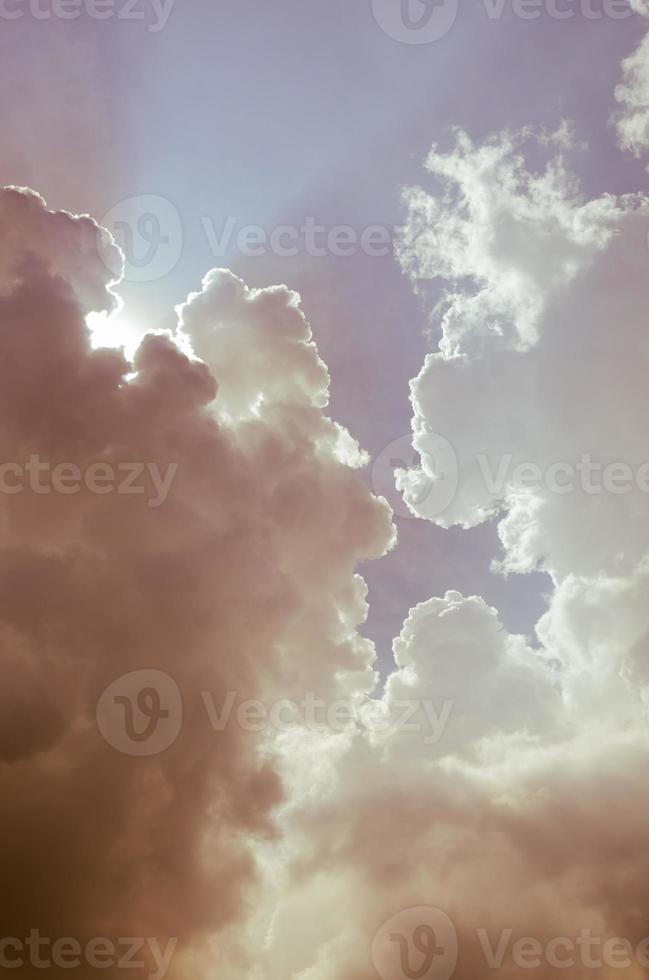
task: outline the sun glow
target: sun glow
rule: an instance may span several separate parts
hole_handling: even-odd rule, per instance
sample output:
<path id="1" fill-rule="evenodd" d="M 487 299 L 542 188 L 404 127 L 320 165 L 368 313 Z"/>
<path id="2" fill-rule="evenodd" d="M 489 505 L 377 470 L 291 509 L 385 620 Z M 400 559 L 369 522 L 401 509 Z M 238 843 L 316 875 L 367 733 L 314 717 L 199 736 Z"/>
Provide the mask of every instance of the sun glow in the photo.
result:
<path id="1" fill-rule="evenodd" d="M 121 309 L 115 311 L 110 314 L 93 312 L 87 315 L 86 322 L 91 334 L 91 343 L 94 348 L 104 347 L 123 348 L 126 356 L 132 358 L 146 330 L 125 317 Z"/>

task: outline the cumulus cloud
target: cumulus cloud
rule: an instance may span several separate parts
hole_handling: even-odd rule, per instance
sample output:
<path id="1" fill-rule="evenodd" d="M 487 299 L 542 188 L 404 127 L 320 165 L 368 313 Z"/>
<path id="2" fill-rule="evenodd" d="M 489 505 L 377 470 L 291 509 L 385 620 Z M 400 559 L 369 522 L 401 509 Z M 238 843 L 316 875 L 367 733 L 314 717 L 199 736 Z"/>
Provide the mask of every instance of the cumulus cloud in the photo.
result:
<path id="1" fill-rule="evenodd" d="M 646 35 L 633 53 L 622 62 L 622 80 L 616 88 L 615 97 L 622 107 L 615 116 L 621 146 L 638 157 L 642 156 L 649 146 L 649 35 Z M 631 7 L 638 13 L 648 17 L 649 9 L 646 0 L 630 0 Z"/>
<path id="2" fill-rule="evenodd" d="M 569 169 L 569 141 L 535 140 L 529 131 L 518 137 L 505 133 L 478 147 L 462 132 L 448 154 L 434 148 L 426 163 L 435 189 L 410 188 L 398 256 L 423 296 L 434 278 L 448 284 L 432 315 L 441 339 L 412 385 L 414 444 L 422 456 L 421 465 L 398 476 L 412 512 L 445 526 L 498 519 L 503 552 L 500 568 L 511 573 L 542 567 L 554 584 L 549 608 L 537 626 L 538 644 L 508 634 L 482 599 L 452 592 L 414 608 L 394 646 L 396 667 L 387 681 L 382 701 L 391 706 L 406 693 L 417 704 L 449 698 L 454 706 L 438 742 L 425 745 L 423 717 L 415 733 L 391 727 L 329 746 L 333 767 L 322 772 L 316 793 L 288 800 L 282 809 L 290 841 L 300 840 L 289 897 L 278 901 L 271 941 L 284 945 L 289 922 L 301 922 L 300 907 L 318 909 L 317 957 L 297 952 L 290 968 L 299 978 L 370 980 L 366 937 L 398 910 L 429 905 L 447 911 L 460 939 L 456 978 L 492 976 L 487 954 L 502 937 L 534 937 L 542 949 L 555 937 L 599 936 L 597 975 L 640 977 L 645 967 L 633 954 L 622 971 L 602 954 L 604 939 L 622 935 L 633 951 L 646 936 L 646 832 L 640 814 L 646 812 L 647 706 L 646 519 L 646 490 L 634 487 L 563 492 L 542 477 L 522 479 L 516 465 L 534 463 L 543 474 L 556 462 L 624 463 L 634 473 L 648 458 L 645 432 L 647 200 L 641 196 L 585 200 Z M 448 439 L 458 460 L 458 493 L 444 512 L 426 511 L 432 496 L 421 492 L 422 481 L 439 479 L 435 458 L 426 458 L 432 432 Z M 590 976 L 595 966 L 574 946 L 570 976 Z M 521 968 L 506 940 L 499 976 L 519 976 Z M 535 966 L 535 976 L 554 977 L 558 968 L 553 947 Z M 332 926 L 330 902 L 352 903 L 356 913 Z M 498 482 L 494 476 L 502 459 L 509 460 Z"/>
<path id="3" fill-rule="evenodd" d="M 89 219 L 49 211 L 34 192 L 9 188 L 0 194 L 0 413 L 4 464 L 26 465 L 31 458 L 76 467 L 156 464 L 175 473 L 163 505 L 149 508 L 146 497 L 83 486 L 73 493 L 13 489 L 16 471 L 3 468 L 0 627 L 3 669 L 0 775 L 2 791 L 3 936 L 25 939 L 34 927 L 51 940 L 158 936 L 163 948 L 171 936 L 179 940 L 167 976 L 182 979 L 210 972 L 209 941 L 245 916 L 258 876 L 252 844 L 276 836 L 272 813 L 285 796 L 281 775 L 261 734 L 232 723 L 216 734 L 208 722 L 201 691 L 220 705 L 230 690 L 247 699 L 313 692 L 330 698 L 341 683 L 366 691 L 374 686 L 373 646 L 356 632 L 366 610 L 357 562 L 382 553 L 393 540 L 388 507 L 368 493 L 347 457 L 361 455 L 352 439 L 324 415 L 328 378 L 295 295 L 283 287 L 251 292 L 230 273 L 215 270 L 182 308 L 183 328 L 206 360 L 185 354 L 169 335 L 147 335 L 130 365 L 119 350 L 91 348 L 85 317 L 91 311 L 113 308 L 111 240 Z M 94 719 L 98 701 L 109 684 L 135 670 L 160 670 L 173 679 L 183 701 L 183 724 L 175 742 L 160 754 L 132 758 L 104 740 Z M 39 968 L 27 962 L 17 975 L 40 976 Z M 115 964 L 104 976 L 122 975 Z"/>
<path id="4" fill-rule="evenodd" d="M 439 197 L 417 188 L 406 193 L 408 218 L 400 244 L 400 259 L 414 279 L 442 276 L 451 282 L 435 310 L 441 334 L 439 350 L 431 353 L 412 387 L 415 447 L 423 450 L 421 466 L 399 477 L 411 510 L 444 525 L 472 526 L 500 514 L 505 569 L 522 572 L 538 567 L 560 575 L 591 570 L 630 571 L 644 555 L 644 542 L 637 532 L 646 499 L 647 442 L 638 421 L 644 410 L 646 288 L 648 201 L 639 195 L 584 200 L 561 155 L 534 171 L 524 166 L 524 140 L 505 135 L 477 148 L 462 134 L 450 153 L 431 152 L 426 168 L 442 183 Z M 442 513 L 429 512 L 437 497 L 422 492 L 421 483 L 435 481 L 435 459 L 425 452 L 432 431 L 448 439 L 457 457 L 458 490 Z"/>
<path id="5" fill-rule="evenodd" d="M 558 140 L 505 133 L 478 147 L 463 133 L 447 154 L 434 148 L 426 163 L 435 187 L 406 191 L 407 218 L 399 245 L 399 258 L 423 297 L 429 295 L 431 279 L 447 284 L 431 315 L 440 340 L 412 385 L 414 442 L 422 464 L 398 475 L 410 510 L 445 527 L 497 520 L 503 549 L 499 569 L 512 574 L 543 567 L 552 582 L 549 609 L 537 625 L 536 643 L 508 633 L 484 600 L 450 591 L 412 609 L 394 646 L 395 667 L 372 711 L 385 721 L 338 734 L 305 732 L 277 737 L 276 748 L 288 793 L 277 813 L 283 848 L 265 851 L 265 895 L 252 922 L 264 939 L 253 977 L 327 980 L 402 980 L 404 967 L 369 958 L 372 938 L 387 920 L 388 944 L 400 935 L 392 916 L 428 905 L 446 911 L 458 940 L 458 961 L 452 975 L 462 980 L 493 976 L 497 946 L 503 949 L 497 975 L 517 978 L 523 968 L 512 952 L 515 941 L 532 936 L 535 975 L 546 980 L 568 964 L 570 976 L 641 977 L 646 969 L 646 769 L 649 746 L 647 729 L 646 486 L 637 479 L 649 457 L 644 427 L 646 396 L 646 237 L 649 203 L 642 195 L 585 199 L 569 166 L 574 147 L 564 126 Z M 439 478 L 439 437 L 448 441 L 457 460 L 457 493 L 446 509 L 438 513 L 439 495 L 425 490 Z M 571 464 L 575 486 L 565 493 L 566 470 L 551 472 L 555 463 Z M 399 725 L 397 706 L 412 706 L 413 727 Z M 426 976 L 449 977 L 443 958 Z M 415 913 L 402 938 L 410 938 L 423 913 Z M 425 959 L 410 943 L 412 969 Z"/>

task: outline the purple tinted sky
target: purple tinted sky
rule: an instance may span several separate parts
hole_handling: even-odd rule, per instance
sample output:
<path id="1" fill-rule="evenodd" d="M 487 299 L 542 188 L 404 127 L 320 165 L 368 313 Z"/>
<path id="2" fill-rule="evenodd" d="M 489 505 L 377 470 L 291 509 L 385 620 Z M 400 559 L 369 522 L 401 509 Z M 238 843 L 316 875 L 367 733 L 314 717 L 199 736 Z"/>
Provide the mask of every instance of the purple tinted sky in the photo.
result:
<path id="1" fill-rule="evenodd" d="M 23 9 L 23 17 L 0 24 L 0 104 L 3 122 L 2 182 L 34 185 L 54 206 L 101 215 L 129 195 L 162 194 L 180 212 L 184 247 L 175 268 L 160 280 L 123 286 L 130 313 L 148 327 L 169 323 L 169 312 L 213 265 L 229 265 L 252 286 L 283 282 L 300 291 L 322 355 L 332 373 L 332 412 L 372 454 L 410 430 L 408 380 L 419 370 L 425 351 L 426 312 L 391 257 L 245 257 L 235 248 L 215 259 L 200 219 L 209 219 L 218 235 L 228 215 L 243 225 L 302 224 L 309 215 L 324 225 L 396 225 L 402 216 L 398 188 L 422 180 L 421 162 L 433 140 L 448 144 L 450 126 L 460 125 L 478 140 L 494 130 L 531 124 L 555 129 L 561 117 L 574 118 L 578 134 L 590 144 L 577 162 L 586 192 L 636 190 L 647 179 L 641 167 L 619 155 L 609 123 L 620 60 L 631 51 L 647 24 L 641 18 L 587 20 L 576 1 L 572 19 L 520 20 L 507 2 L 501 20 L 489 20 L 482 0 L 461 4 L 457 21 L 446 36 L 431 44 L 404 45 L 385 35 L 374 21 L 369 0 L 176 0 L 166 27 L 156 34 L 147 29 L 155 19 L 149 0 L 137 0 L 145 20 L 37 20 L 19 0 L 7 0 L 4 9 Z M 543 577 L 500 579 L 489 574 L 489 563 L 496 553 L 495 528 L 445 532 L 413 520 L 400 520 L 401 545 L 388 559 L 362 568 L 370 586 L 371 613 L 368 628 L 384 656 L 410 605 L 451 588 L 480 593 L 499 608 L 508 627 L 528 631 L 543 607 Z"/>

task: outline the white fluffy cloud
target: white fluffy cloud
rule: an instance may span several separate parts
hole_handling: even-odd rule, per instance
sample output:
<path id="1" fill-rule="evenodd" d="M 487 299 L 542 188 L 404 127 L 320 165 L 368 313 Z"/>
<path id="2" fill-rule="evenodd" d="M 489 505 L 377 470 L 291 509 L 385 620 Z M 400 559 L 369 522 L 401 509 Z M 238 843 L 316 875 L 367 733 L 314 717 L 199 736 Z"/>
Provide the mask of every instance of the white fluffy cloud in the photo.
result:
<path id="1" fill-rule="evenodd" d="M 642 424 L 649 351 L 644 339 L 649 298 L 647 232 L 649 225 L 649 201 L 639 196 L 584 200 L 561 155 L 554 155 L 542 168 L 531 172 L 524 162 L 525 135 L 518 140 L 506 135 L 477 148 L 461 133 L 455 148 L 446 155 L 433 150 L 426 167 L 441 184 L 438 197 L 417 189 L 406 192 L 408 218 L 400 245 L 400 259 L 414 280 L 443 276 L 450 283 L 435 312 L 442 333 L 438 352 L 431 353 L 412 387 L 415 445 L 423 449 L 422 467 L 400 477 L 412 510 L 441 524 L 471 526 L 504 512 L 500 529 L 506 570 L 524 571 L 540 566 L 557 575 L 603 570 L 613 574 L 633 569 L 646 549 L 640 529 L 644 527 L 649 450 Z M 421 492 L 421 480 L 434 479 L 436 461 L 425 453 L 431 430 L 449 441 L 457 457 L 458 490 L 449 506 L 439 514 L 426 508 L 437 499 Z"/>
<path id="2" fill-rule="evenodd" d="M 622 66 L 622 80 L 615 90 L 615 97 L 622 107 L 616 119 L 620 143 L 623 148 L 629 150 L 637 156 L 641 156 L 649 146 L 649 34 L 641 42 L 633 53 L 624 60 Z M 645 16 L 649 16 L 649 7 L 646 0 L 630 0 L 630 4 L 635 11 Z"/>
<path id="3" fill-rule="evenodd" d="M 447 280 L 446 292 L 432 314 L 441 339 L 412 386 L 414 444 L 422 452 L 422 466 L 398 476 L 411 510 L 444 526 L 499 519 L 503 569 L 514 574 L 542 566 L 553 579 L 549 610 L 537 625 L 538 647 L 507 633 L 482 599 L 451 592 L 413 608 L 395 645 L 395 665 L 381 700 L 393 724 L 380 730 L 279 740 L 277 746 L 293 790 L 279 816 L 286 848 L 272 905 L 258 976 L 307 980 L 367 980 L 375 975 L 367 953 L 371 937 L 383 921 L 404 908 L 433 905 L 449 913 L 459 936 L 458 980 L 492 976 L 477 930 L 486 929 L 494 946 L 504 929 L 545 943 L 591 930 L 599 940 L 599 976 L 640 978 L 644 965 L 632 956 L 623 970 L 602 957 L 603 940 L 621 935 L 635 948 L 648 932 L 640 911 L 647 903 L 646 767 L 649 761 L 648 729 L 647 492 L 636 484 L 619 494 L 620 475 L 593 494 L 607 464 L 623 464 L 634 476 L 649 459 L 646 417 L 649 201 L 640 195 L 585 200 L 567 162 L 572 144 L 565 126 L 556 140 L 504 134 L 478 147 L 462 133 L 448 154 L 434 149 L 427 162 L 436 190 L 412 189 L 406 193 L 408 213 L 400 245 L 400 259 L 424 296 L 430 279 Z M 428 454 L 433 432 L 449 440 L 458 462 L 458 493 L 447 509 L 438 514 L 439 495 L 425 493 L 425 483 L 439 474 L 439 456 Z M 560 493 L 547 471 L 556 463 L 574 464 L 575 492 Z M 446 698 L 453 706 L 438 741 L 428 740 L 426 707 L 439 713 Z M 395 721 L 395 707 L 405 699 L 416 704 L 417 731 L 404 731 Z M 521 968 L 506 954 L 498 976 L 518 977 Z M 569 975 L 591 977 L 594 969 L 577 956 Z M 543 474 L 535 486 L 516 466 L 533 463 Z M 557 965 L 542 958 L 533 975 L 555 977 Z M 498 489 L 488 486 L 501 461 L 507 461 Z M 269 862 L 269 879 L 277 882 L 278 865 Z"/>

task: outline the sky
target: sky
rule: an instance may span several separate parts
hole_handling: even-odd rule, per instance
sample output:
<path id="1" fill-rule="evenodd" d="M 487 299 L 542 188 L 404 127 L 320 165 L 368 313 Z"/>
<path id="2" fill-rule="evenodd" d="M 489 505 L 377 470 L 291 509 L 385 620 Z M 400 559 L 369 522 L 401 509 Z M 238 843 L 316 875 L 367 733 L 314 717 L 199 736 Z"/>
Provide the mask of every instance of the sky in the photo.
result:
<path id="1" fill-rule="evenodd" d="M 0 5 L 0 311 L 2 464 L 0 468 L 0 645 L 6 678 L 0 754 L 8 883 L 0 965 L 25 978 L 43 976 L 29 934 L 71 939 L 67 953 L 50 951 L 54 975 L 121 977 L 118 937 L 141 937 L 135 976 L 232 980 L 443 980 L 531 974 L 640 978 L 649 966 L 646 875 L 647 653 L 646 589 L 649 458 L 646 441 L 649 89 L 649 11 L 644 0 L 327 0 L 1 0 Z"/>
<path id="2" fill-rule="evenodd" d="M 308 218 L 329 230 L 339 224 L 353 227 L 359 239 L 364 229 L 377 225 L 391 235 L 403 219 L 400 188 L 422 179 L 422 162 L 433 140 L 449 143 L 453 127 L 464 127 L 477 140 L 503 128 L 554 127 L 561 118 L 578 119 L 591 149 L 579 162 L 586 192 L 635 190 L 642 185 L 642 167 L 621 161 L 609 126 L 619 65 L 644 27 L 638 15 L 611 20 L 596 3 L 565 4 L 572 18 L 555 20 L 544 6 L 541 17 L 523 20 L 509 2 L 493 20 L 487 3 L 461 4 L 448 34 L 428 44 L 402 44 L 381 29 L 369 2 L 212 3 L 187 0 L 162 9 L 142 0 L 133 8 L 113 6 L 111 18 L 36 19 L 15 1 L 21 16 L 4 24 L 2 58 L 5 147 L 2 182 L 36 187 L 52 206 L 101 217 L 132 223 L 134 255 L 146 257 L 150 245 L 146 225 L 138 238 L 137 221 L 153 205 L 162 235 L 167 221 L 175 241 L 133 281 L 123 285 L 134 332 L 173 324 L 173 309 L 214 265 L 227 265 L 255 287 L 282 281 L 301 294 L 332 378 L 332 412 L 373 455 L 410 432 L 409 384 L 428 347 L 429 310 L 417 298 L 390 254 L 305 255 L 303 245 L 295 256 L 241 254 L 236 235 L 252 224 L 269 230 L 287 223 L 300 229 Z M 495 579 L 488 569 L 497 541 L 494 529 L 443 537 L 422 526 L 403 529 L 401 551 L 365 574 L 376 593 L 368 627 L 385 661 L 408 607 L 449 585 L 486 595 L 514 629 L 530 632 L 543 607 L 546 582 Z M 16 98 L 25 110 L 14 114 Z"/>

